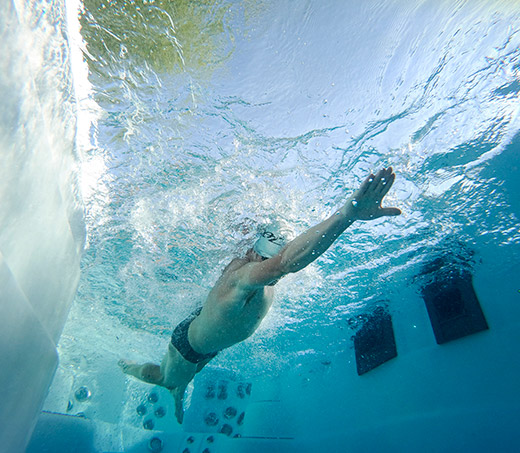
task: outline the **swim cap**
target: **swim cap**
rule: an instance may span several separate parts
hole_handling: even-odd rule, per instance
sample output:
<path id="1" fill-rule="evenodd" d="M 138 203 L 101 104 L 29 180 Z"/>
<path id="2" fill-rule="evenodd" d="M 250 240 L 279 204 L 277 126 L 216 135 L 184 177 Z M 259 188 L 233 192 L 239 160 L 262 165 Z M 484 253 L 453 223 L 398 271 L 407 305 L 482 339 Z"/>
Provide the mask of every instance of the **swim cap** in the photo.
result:
<path id="1" fill-rule="evenodd" d="M 265 258 L 270 258 L 276 255 L 281 250 L 285 243 L 285 238 L 270 231 L 265 231 L 261 233 L 260 238 L 256 242 L 253 247 L 253 249 L 256 253 Z"/>

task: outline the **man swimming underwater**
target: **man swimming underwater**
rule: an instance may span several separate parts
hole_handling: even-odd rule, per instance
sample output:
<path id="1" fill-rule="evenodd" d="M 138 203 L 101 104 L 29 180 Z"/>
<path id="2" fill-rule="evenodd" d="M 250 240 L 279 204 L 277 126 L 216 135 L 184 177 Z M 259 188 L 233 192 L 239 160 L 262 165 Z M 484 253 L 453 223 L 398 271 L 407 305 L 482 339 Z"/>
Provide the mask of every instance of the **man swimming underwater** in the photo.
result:
<path id="1" fill-rule="evenodd" d="M 372 220 L 386 216 L 395 216 L 401 213 L 398 208 L 383 208 L 381 202 L 390 189 L 395 179 L 395 175 L 390 167 L 367 177 L 360 187 L 337 212 L 321 223 L 313 227 L 286 244 L 272 232 L 263 233 L 253 247 L 247 251 L 244 257 L 233 259 L 227 266 L 209 294 L 204 304 L 176 327 L 161 365 L 146 363 L 141 365 L 120 359 L 119 364 L 124 372 L 148 383 L 162 386 L 169 389 L 175 400 L 177 421 L 183 423 L 183 398 L 187 385 L 218 352 L 250 337 L 258 327 L 273 303 L 274 285 L 285 275 L 300 271 L 323 254 L 342 233 L 356 220 Z"/>

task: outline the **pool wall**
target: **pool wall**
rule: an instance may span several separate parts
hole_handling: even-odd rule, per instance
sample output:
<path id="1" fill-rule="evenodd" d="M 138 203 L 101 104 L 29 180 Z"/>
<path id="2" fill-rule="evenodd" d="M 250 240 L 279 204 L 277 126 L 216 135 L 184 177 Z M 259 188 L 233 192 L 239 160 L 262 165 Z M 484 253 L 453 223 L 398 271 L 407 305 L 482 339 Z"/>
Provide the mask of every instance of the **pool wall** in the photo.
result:
<path id="1" fill-rule="evenodd" d="M 2 364 L 0 375 L 1 406 L 0 411 L 0 451 L 23 452 L 39 414 L 58 362 L 56 347 L 75 293 L 79 277 L 79 262 L 84 240 L 84 230 L 81 205 L 75 177 L 76 156 L 74 147 L 75 135 L 75 103 L 72 97 L 72 79 L 69 71 L 67 42 L 63 20 L 64 4 L 58 1 L 38 2 L 6 1 L 3 5 L 0 21 L 0 49 L 3 57 L 0 66 L 0 97 L 3 107 L 0 116 L 0 259 L 0 353 Z"/>
<path id="2" fill-rule="evenodd" d="M 372 452 L 377 451 L 397 452 L 402 451 L 452 452 L 457 451 L 514 451 L 517 440 L 516 428 L 520 420 L 517 408 L 520 401 L 517 385 L 520 373 L 515 351 L 519 340 L 518 311 L 518 290 L 515 280 L 519 270 L 517 266 L 503 275 L 504 280 L 498 286 L 483 273 L 475 275 L 475 287 L 489 324 L 490 329 L 443 345 L 437 345 L 424 304 L 419 295 L 404 290 L 406 312 L 395 313 L 393 318 L 398 354 L 396 358 L 362 376 L 357 376 L 353 349 L 348 353 L 341 364 L 336 364 L 327 377 L 315 382 L 309 390 L 290 395 L 292 407 L 303 406 L 305 410 L 295 411 L 295 438 L 310 451 L 318 451 L 321 445 L 326 445 L 332 451 Z"/>

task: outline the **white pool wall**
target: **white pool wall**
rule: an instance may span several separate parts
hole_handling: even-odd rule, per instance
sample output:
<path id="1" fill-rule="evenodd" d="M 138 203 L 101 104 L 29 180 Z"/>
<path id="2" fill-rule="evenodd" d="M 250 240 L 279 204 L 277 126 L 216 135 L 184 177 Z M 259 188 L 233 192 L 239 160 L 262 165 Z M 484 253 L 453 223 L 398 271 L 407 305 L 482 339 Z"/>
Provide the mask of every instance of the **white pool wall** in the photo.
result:
<path id="1" fill-rule="evenodd" d="M 0 372 L 0 451 L 23 452 L 42 406 L 58 362 L 56 347 L 75 293 L 79 277 L 79 263 L 84 240 L 82 210 L 75 171 L 78 161 L 75 150 L 76 116 L 64 19 L 64 5 L 63 1 L 25 2 L 21 1 L 3 1 L 0 23 L 0 98 L 3 107 L 0 114 L 0 354 L 2 365 Z"/>

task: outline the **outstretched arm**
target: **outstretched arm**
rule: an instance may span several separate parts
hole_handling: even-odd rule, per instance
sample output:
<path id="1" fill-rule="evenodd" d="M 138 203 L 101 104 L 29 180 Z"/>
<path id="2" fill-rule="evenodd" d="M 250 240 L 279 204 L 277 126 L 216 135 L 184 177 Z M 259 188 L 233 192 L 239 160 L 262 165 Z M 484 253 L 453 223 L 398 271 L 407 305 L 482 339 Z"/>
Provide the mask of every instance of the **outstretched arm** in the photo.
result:
<path id="1" fill-rule="evenodd" d="M 297 272 L 312 262 L 326 251 L 338 237 L 342 233 L 356 220 L 371 220 L 385 216 L 396 216 L 402 212 L 396 208 L 383 208 L 381 204 L 383 198 L 391 187 L 395 179 L 395 175 L 391 167 L 379 171 L 376 175 L 370 174 L 365 180 L 360 187 L 346 202 L 339 210 L 326 220 L 308 230 L 289 243 L 285 249 L 281 251 L 282 258 L 281 262 L 287 272 Z"/>
<path id="2" fill-rule="evenodd" d="M 243 268 L 242 283 L 246 286 L 264 286 L 276 280 L 289 273 L 297 272 L 311 263 L 324 253 L 340 235 L 356 220 L 373 220 L 385 216 L 395 216 L 401 213 L 399 209 L 391 207 L 387 208 L 382 207 L 382 200 L 390 189 L 395 179 L 395 175 L 391 167 L 380 170 L 376 175 L 370 174 L 356 191 L 337 212 L 324 221 L 306 231 L 287 244 L 278 255 L 259 263 L 251 263 Z"/>

